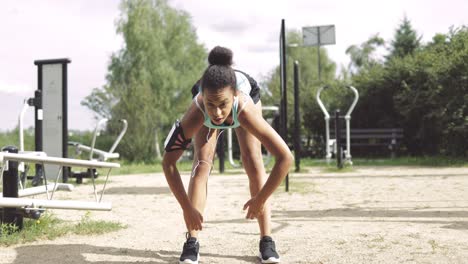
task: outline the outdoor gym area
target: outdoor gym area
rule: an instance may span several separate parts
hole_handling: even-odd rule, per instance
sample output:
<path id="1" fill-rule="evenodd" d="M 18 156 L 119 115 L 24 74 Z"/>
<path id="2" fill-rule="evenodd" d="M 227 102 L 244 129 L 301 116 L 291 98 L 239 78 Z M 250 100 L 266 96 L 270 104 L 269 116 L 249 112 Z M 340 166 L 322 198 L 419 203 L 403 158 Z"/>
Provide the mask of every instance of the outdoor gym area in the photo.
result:
<path id="1" fill-rule="evenodd" d="M 310 167 L 299 173 L 290 173 L 290 192 L 285 192 L 283 188 L 278 189 L 271 200 L 272 208 L 272 228 L 284 263 L 463 263 L 468 257 L 467 239 L 468 220 L 466 187 L 468 183 L 466 168 L 433 168 L 382 166 L 363 166 L 348 172 L 329 172 L 322 167 Z M 182 213 L 169 189 L 162 173 L 146 173 L 134 175 L 111 176 L 105 195 L 105 201 L 113 204 L 112 212 L 92 211 L 91 218 L 95 220 L 117 221 L 127 227 L 118 231 L 96 235 L 77 235 L 69 234 L 51 241 L 44 239 L 30 243 L 0 247 L 0 263 L 56 263 L 65 259 L 67 263 L 175 263 L 180 254 L 180 245 L 184 240 L 184 224 L 180 217 Z M 256 221 L 245 219 L 242 207 L 248 192 L 245 183 L 247 176 L 239 170 L 221 175 L 215 170 L 209 181 L 210 190 L 205 215 L 205 224 L 201 238 L 205 249 L 203 255 L 203 263 L 258 263 L 254 250 L 258 243 Z M 71 192 L 58 192 L 56 199 L 77 200 L 92 197 L 92 192 L 84 186 L 78 186 Z M 79 222 L 85 211 L 53 210 L 57 218 Z M 188 169 L 182 176 L 187 181 L 191 175 Z M 232 249 L 227 253 L 225 245 L 231 245 Z"/>
<path id="2" fill-rule="evenodd" d="M 294 161 L 282 183 L 268 200 L 271 210 L 271 228 L 282 263 L 466 263 L 468 259 L 468 164 L 465 150 L 460 150 L 455 143 L 466 130 L 446 126 L 448 130 L 432 132 L 428 122 L 416 133 L 410 118 L 422 113 L 409 111 L 407 116 L 392 114 L 389 119 L 382 110 L 374 116 L 374 83 L 365 88 L 363 78 L 352 82 L 327 82 L 326 73 L 321 71 L 321 46 L 335 44 L 334 25 L 303 28 L 302 47 L 288 43 L 285 19 L 280 25 L 278 48 L 279 64 L 271 97 L 266 93 L 262 111 L 266 121 L 276 130 L 294 157 Z M 14 140 L 0 147 L 0 264 L 41 263 L 178 263 L 187 230 L 182 209 L 168 185 L 159 155 L 165 151 L 158 146 L 171 128 L 172 123 L 160 123 L 158 133 L 141 135 L 142 131 L 155 131 L 144 122 L 147 112 L 124 116 L 121 108 L 113 113 L 115 118 L 99 118 L 85 140 L 78 141 L 69 128 L 69 91 L 69 66 L 73 61 L 69 58 L 33 60 L 31 67 L 37 67 L 37 86 L 33 94 L 22 102 Z M 262 263 L 258 257 L 259 229 L 257 221 L 247 219 L 243 206 L 251 196 L 248 177 L 243 167 L 238 139 L 230 128 L 216 138 L 216 152 L 210 164 L 206 208 L 203 214 L 203 230 L 198 237 L 202 246 L 200 263 Z M 294 53 L 311 45 L 317 53 L 318 66 L 313 85 L 301 79 L 302 61 Z M 190 147 L 177 162 L 186 191 L 200 162 L 192 163 L 198 157 Z M 97 92 L 88 103 L 144 106 L 146 97 L 120 91 L 121 99 L 104 101 Z M 391 109 L 408 104 L 412 84 L 408 80 Z M 276 158 L 263 145 L 262 158 L 268 175 L 274 169 Z M 24 121 L 26 115 L 34 116 L 33 133 L 25 132 Z M 445 156 L 424 155 L 433 151 L 434 146 L 443 146 Z M 158 122 L 172 117 L 173 113 L 165 113 L 158 108 Z M 387 102 L 383 92 L 375 98 L 384 98 L 378 106 Z M 141 158 L 149 153 L 154 154 L 154 158 Z M 180 111 L 177 104 L 171 104 L 175 111 Z M 419 156 L 412 151 L 422 149 Z"/>

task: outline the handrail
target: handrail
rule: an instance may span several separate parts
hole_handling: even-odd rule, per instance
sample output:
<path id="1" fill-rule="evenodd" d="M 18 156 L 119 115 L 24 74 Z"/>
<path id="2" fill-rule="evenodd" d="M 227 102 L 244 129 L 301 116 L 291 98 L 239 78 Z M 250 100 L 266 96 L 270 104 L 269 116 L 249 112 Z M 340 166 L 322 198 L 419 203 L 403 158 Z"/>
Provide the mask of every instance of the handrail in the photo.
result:
<path id="1" fill-rule="evenodd" d="M 23 127 L 24 127 L 23 123 L 24 115 L 29 105 L 26 99 L 24 101 L 23 107 L 20 113 L 19 120 L 19 142 L 20 146 L 19 147 L 19 151 L 24 151 L 24 136 Z"/>
<path id="2" fill-rule="evenodd" d="M 98 168 L 120 168 L 120 164 L 116 163 L 83 160 L 73 159 L 68 158 L 46 157 L 38 157 L 25 154 L 20 154 L 0 152 L 0 163 L 2 163 L 6 160 L 18 161 L 19 162 L 25 162 L 44 163 L 49 164 L 60 165 L 69 167 L 73 167 Z"/>
<path id="3" fill-rule="evenodd" d="M 330 117 L 330 116 L 323 103 L 320 98 L 320 93 L 321 95 L 322 90 L 327 89 L 330 87 L 328 86 L 322 86 L 324 87 L 320 87 L 316 95 L 316 99 L 321 109 L 325 116 L 325 119 L 329 119 Z"/>
<path id="4" fill-rule="evenodd" d="M 112 211 L 112 204 L 107 202 L 88 202 L 82 201 L 60 200 L 44 200 L 36 199 L 18 198 L 2 197 L 0 200 L 0 207 L 13 207 L 11 208 L 26 207 L 32 209 L 38 208 L 59 209 L 82 210 L 89 210 L 108 211 Z"/>
<path id="5" fill-rule="evenodd" d="M 347 144 L 346 151 L 346 161 L 352 164 L 351 160 L 350 137 L 350 126 L 351 114 L 355 107 L 357 103 L 359 98 L 359 94 L 356 88 L 352 86 L 344 86 L 348 88 L 353 91 L 354 95 L 354 99 L 345 116 L 346 126 L 346 146 Z M 321 92 L 325 89 L 329 89 L 329 86 L 323 86 L 318 89 L 316 96 L 316 100 L 325 116 L 326 142 L 326 158 L 329 163 L 331 156 L 330 144 L 331 142 L 329 132 L 329 126 L 330 116 L 322 101 L 320 97 Z"/>
<path id="6" fill-rule="evenodd" d="M 351 89 L 354 93 L 355 96 L 352 104 L 348 110 L 348 112 L 346 114 L 345 118 L 349 119 L 354 108 L 357 103 L 359 98 L 359 94 L 357 90 L 357 89 L 352 86 L 347 86 L 347 88 Z"/>
<path id="7" fill-rule="evenodd" d="M 104 118 L 100 120 L 99 120 L 97 124 L 96 125 L 93 136 L 91 147 L 90 153 L 89 160 L 92 160 L 93 156 L 94 149 L 97 135 L 99 129 L 102 124 L 108 121 L 108 119 Z"/>
<path id="8" fill-rule="evenodd" d="M 123 123 L 123 128 L 120 133 L 116 140 L 109 151 L 109 153 L 113 153 L 113 152 L 116 148 L 125 134 L 127 130 L 128 124 L 126 120 L 124 119 L 118 120 Z"/>

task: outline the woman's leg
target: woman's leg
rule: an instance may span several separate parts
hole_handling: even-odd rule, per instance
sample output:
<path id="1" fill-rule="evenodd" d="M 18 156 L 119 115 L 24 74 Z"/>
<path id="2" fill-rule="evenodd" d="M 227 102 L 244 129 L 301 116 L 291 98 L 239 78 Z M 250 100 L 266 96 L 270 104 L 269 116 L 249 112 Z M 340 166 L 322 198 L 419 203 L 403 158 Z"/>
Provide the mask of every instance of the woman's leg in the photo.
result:
<path id="1" fill-rule="evenodd" d="M 207 192 L 207 181 L 211 170 L 215 151 L 217 130 L 204 127 L 203 126 L 195 136 L 194 145 L 194 157 L 191 176 L 188 191 L 189 198 L 193 206 L 203 215 L 204 208 L 205 208 Z M 192 230 L 188 230 L 191 237 L 197 237 L 198 231 Z"/>
<path id="2" fill-rule="evenodd" d="M 264 167 L 260 141 L 254 136 L 241 127 L 235 129 L 240 148 L 242 162 L 249 179 L 249 184 L 251 197 L 255 196 L 261 189 L 266 182 L 267 176 Z M 264 213 L 257 219 L 259 224 L 261 237 L 271 235 L 270 210 L 268 200 L 264 207 Z M 260 101 L 255 105 L 255 109 L 261 117 L 262 114 L 261 103 Z"/>

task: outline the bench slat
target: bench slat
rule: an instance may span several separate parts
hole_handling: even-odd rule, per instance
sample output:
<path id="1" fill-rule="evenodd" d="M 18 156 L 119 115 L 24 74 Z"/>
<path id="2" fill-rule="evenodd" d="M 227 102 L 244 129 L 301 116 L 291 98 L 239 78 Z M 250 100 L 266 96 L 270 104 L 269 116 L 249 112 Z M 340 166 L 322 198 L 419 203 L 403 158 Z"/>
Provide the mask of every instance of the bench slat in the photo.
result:
<path id="1" fill-rule="evenodd" d="M 387 133 L 393 133 L 391 132 L 399 133 L 403 133 L 403 129 L 399 128 L 389 128 L 385 129 L 351 129 L 351 133 Z"/>
<path id="2" fill-rule="evenodd" d="M 351 139 L 394 139 L 392 138 L 400 139 L 404 137 L 401 135 L 395 134 L 397 135 L 389 135 L 375 134 L 361 135 L 363 134 L 357 135 L 355 135 L 351 134 Z"/>
<path id="3" fill-rule="evenodd" d="M 351 146 L 388 146 L 392 144 L 389 143 L 351 143 Z"/>

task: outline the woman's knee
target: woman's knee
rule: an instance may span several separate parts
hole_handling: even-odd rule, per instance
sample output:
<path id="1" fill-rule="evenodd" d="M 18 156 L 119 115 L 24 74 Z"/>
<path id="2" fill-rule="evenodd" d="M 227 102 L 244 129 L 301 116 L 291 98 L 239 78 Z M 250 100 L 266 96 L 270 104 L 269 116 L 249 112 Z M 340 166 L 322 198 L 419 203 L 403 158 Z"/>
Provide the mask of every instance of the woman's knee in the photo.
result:
<path id="1" fill-rule="evenodd" d="M 205 180 L 207 179 L 211 171 L 212 166 L 212 162 L 206 159 L 199 159 L 194 162 L 194 163 L 191 176 L 196 179 Z"/>

